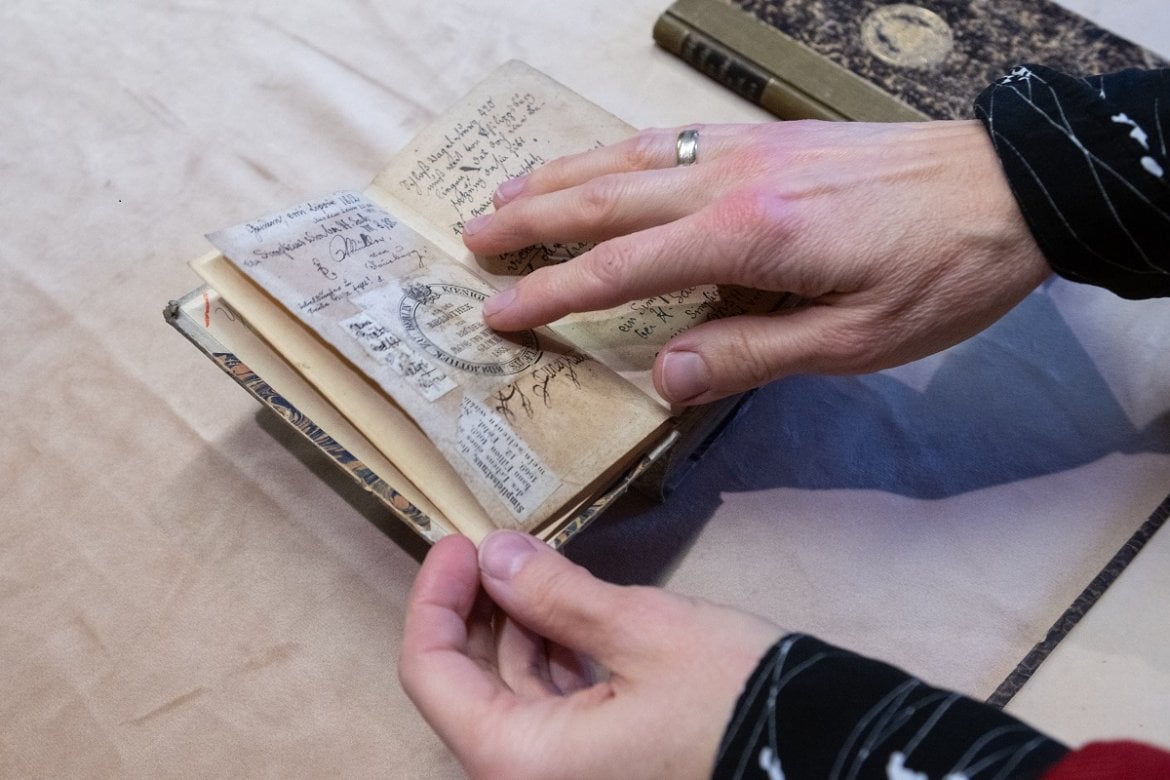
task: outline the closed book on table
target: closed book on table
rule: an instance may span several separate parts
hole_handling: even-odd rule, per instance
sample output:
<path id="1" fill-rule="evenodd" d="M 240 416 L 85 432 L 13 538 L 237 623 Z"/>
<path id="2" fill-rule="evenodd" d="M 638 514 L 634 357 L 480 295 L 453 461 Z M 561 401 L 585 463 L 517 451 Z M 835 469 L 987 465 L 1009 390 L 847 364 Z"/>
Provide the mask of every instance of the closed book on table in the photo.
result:
<path id="1" fill-rule="evenodd" d="M 1091 75 L 1135 67 L 1167 67 L 1166 60 L 1049 0 L 924 0 L 914 3 L 887 3 L 874 0 L 677 0 L 659 18 L 654 29 L 655 41 L 696 68 L 784 119 L 808 118 L 869 121 L 971 118 L 973 100 L 985 86 L 1021 62 L 1037 63 L 1078 75 Z"/>

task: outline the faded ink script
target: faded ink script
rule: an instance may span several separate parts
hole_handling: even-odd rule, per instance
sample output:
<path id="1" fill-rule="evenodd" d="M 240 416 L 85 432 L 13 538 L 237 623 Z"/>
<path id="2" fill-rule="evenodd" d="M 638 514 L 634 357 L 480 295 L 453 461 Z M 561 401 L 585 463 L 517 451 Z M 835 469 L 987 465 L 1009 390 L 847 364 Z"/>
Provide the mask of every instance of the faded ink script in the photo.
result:
<path id="1" fill-rule="evenodd" d="M 388 328 L 374 319 L 367 312 L 363 311 L 343 321 L 342 325 L 372 358 L 384 363 L 429 401 L 434 401 L 457 387 L 456 383 L 437 365 Z"/>
<path id="2" fill-rule="evenodd" d="M 436 400 L 457 386 L 436 361 L 410 342 L 368 315 L 356 301 L 363 295 L 384 293 L 398 279 L 429 265 L 438 253 L 430 244 L 359 193 L 339 192 L 209 236 L 213 243 L 254 280 L 394 395 L 381 371 L 387 369 L 428 401 Z"/>
<path id="3" fill-rule="evenodd" d="M 633 131 L 618 120 L 582 98 L 532 75 L 477 91 L 421 138 L 380 177 L 381 185 L 427 216 L 436 227 L 460 236 L 464 222 L 492 210 L 491 195 L 503 180 L 526 173 L 556 157 L 613 142 Z M 657 350 L 672 337 L 698 323 L 723 316 L 770 309 L 769 297 L 703 286 L 631 302 L 605 312 L 572 315 L 553 329 L 611 367 L 647 374 L 639 386 L 652 392 L 648 374 Z M 522 276 L 541 267 L 566 262 L 590 249 L 586 242 L 534 246 L 502 255 L 475 259 L 497 286 L 510 285 L 509 277 Z"/>
<path id="4" fill-rule="evenodd" d="M 698 323 L 749 312 L 764 312 L 774 307 L 775 294 L 741 287 L 705 285 L 649 298 L 636 300 L 615 309 L 614 327 L 626 337 L 652 343 L 662 343 Z"/>
<path id="5" fill-rule="evenodd" d="M 413 231 L 401 226 L 392 216 L 357 192 L 340 192 L 208 236 L 214 245 L 272 293 L 288 290 L 295 312 L 311 315 L 321 313 L 334 304 L 428 264 L 434 249 Z"/>
<path id="6" fill-rule="evenodd" d="M 413 419 L 460 474 L 485 507 L 495 506 L 523 525 L 541 505 L 566 500 L 554 497 L 568 473 L 575 475 L 582 445 L 593 451 L 611 436 L 604 426 L 590 426 L 589 398 L 648 404 L 631 386 L 575 349 L 533 331 L 503 334 L 492 331 L 483 323 L 482 306 L 492 289 L 486 282 L 361 194 L 343 191 L 210 236 L 234 264 L 384 390 Z M 574 476 L 572 484 L 588 484 L 594 475 Z"/>
<path id="7" fill-rule="evenodd" d="M 418 199 L 433 203 L 445 203 L 445 221 L 452 232 L 460 236 L 464 222 L 492 210 L 492 193 L 502 181 L 528 173 L 548 161 L 543 151 L 548 146 L 542 113 L 549 110 L 547 99 L 530 90 L 519 89 L 484 97 L 448 130 L 417 151 L 413 165 L 399 174 L 396 185 L 410 200 Z M 588 249 L 587 243 L 541 245 L 491 258 L 486 267 L 489 273 L 513 276 L 526 274 L 540 267 L 565 261 Z"/>
<path id="8" fill-rule="evenodd" d="M 488 97 L 476 106 L 467 118 L 456 122 L 433 146 L 418 151 L 413 168 L 401 175 L 396 185 L 406 193 L 429 200 L 447 201 L 458 216 L 459 225 L 491 209 L 491 196 L 496 186 L 504 180 L 527 173 L 547 161 L 539 152 L 540 140 L 529 128 L 531 121 L 545 107 L 545 101 L 530 91 L 516 91 L 505 97 Z"/>

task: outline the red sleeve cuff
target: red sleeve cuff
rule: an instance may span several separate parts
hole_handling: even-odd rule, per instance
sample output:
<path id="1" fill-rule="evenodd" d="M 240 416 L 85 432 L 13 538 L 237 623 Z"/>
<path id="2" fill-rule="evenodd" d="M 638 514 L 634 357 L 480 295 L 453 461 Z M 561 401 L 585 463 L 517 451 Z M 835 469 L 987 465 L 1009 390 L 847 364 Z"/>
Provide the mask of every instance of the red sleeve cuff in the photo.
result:
<path id="1" fill-rule="evenodd" d="M 1043 775 L 1043 780 L 1085 780 L 1090 777 L 1105 780 L 1113 778 L 1129 780 L 1142 780 L 1146 778 L 1170 778 L 1170 752 L 1148 745 L 1131 741 L 1092 742 L 1068 754 Z"/>

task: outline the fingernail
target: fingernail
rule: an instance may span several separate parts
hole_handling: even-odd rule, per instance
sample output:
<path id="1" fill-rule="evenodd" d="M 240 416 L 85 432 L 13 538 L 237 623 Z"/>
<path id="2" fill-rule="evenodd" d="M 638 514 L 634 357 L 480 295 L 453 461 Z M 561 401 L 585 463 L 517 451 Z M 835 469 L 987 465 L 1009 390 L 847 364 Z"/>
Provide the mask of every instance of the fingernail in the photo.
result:
<path id="1" fill-rule="evenodd" d="M 510 179 L 503 182 L 497 187 L 494 197 L 494 202 L 497 206 L 508 202 L 517 196 L 524 188 L 526 177 L 521 176 L 516 178 Z"/>
<path id="2" fill-rule="evenodd" d="M 479 564 L 482 572 L 498 580 L 510 580 L 520 569 L 529 558 L 539 550 L 543 543 L 528 534 L 512 531 L 494 531 L 485 538 L 479 548 Z"/>
<path id="3" fill-rule="evenodd" d="M 509 307 L 514 301 L 517 294 L 515 288 L 509 288 L 501 292 L 497 293 L 486 299 L 483 308 L 483 313 L 485 317 L 493 315 Z"/>
<path id="4" fill-rule="evenodd" d="M 662 384 L 668 401 L 679 402 L 688 401 L 708 391 L 711 385 L 710 372 L 703 358 L 697 353 L 685 351 L 668 352 L 663 358 L 662 371 Z"/>
<path id="5" fill-rule="evenodd" d="M 474 218 L 464 224 L 463 229 L 464 235 L 471 235 L 478 232 L 484 228 L 490 220 L 493 214 L 485 214 Z"/>

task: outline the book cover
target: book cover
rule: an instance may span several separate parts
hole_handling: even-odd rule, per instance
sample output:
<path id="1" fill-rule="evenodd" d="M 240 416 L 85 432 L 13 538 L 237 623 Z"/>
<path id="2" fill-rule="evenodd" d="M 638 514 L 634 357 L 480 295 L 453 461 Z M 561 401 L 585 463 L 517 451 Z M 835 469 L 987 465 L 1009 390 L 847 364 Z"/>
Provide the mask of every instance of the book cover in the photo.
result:
<path id="1" fill-rule="evenodd" d="M 657 42 L 709 75 L 784 118 L 812 118 L 887 121 L 918 118 L 953 119 L 973 117 L 972 100 L 986 85 L 1018 64 L 1032 61 L 1074 74 L 1089 75 L 1136 67 L 1167 67 L 1166 60 L 1049 0 L 924 0 L 913 3 L 890 3 L 877 0 L 678 0 L 662 14 L 654 31 Z"/>

